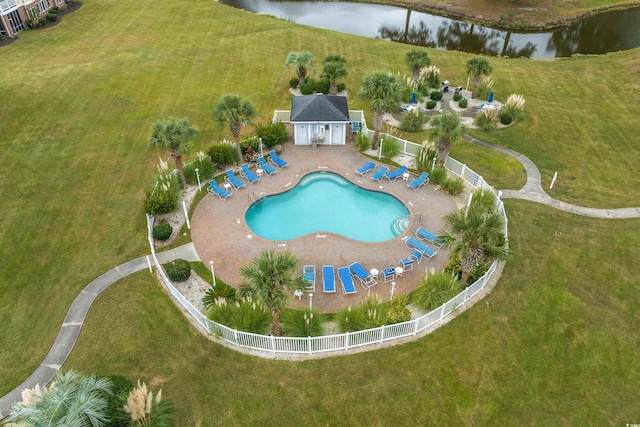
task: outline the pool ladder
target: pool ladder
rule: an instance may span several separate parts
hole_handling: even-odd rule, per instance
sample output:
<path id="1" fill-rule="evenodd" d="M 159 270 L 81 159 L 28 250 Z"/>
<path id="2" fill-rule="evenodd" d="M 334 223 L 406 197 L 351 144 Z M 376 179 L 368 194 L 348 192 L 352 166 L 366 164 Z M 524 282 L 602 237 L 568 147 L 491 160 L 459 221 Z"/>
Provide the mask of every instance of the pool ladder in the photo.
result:
<path id="1" fill-rule="evenodd" d="M 415 213 L 413 214 L 407 215 L 399 217 L 394 220 L 391 225 L 391 229 L 394 235 L 397 236 L 403 233 L 409 225 L 411 216 L 418 216 L 418 222 L 421 222 L 421 213 Z"/>
<path id="2" fill-rule="evenodd" d="M 259 194 L 256 192 L 254 191 L 248 195 L 248 199 L 250 202 L 250 204 L 252 204 L 260 200 L 261 198 Z"/>

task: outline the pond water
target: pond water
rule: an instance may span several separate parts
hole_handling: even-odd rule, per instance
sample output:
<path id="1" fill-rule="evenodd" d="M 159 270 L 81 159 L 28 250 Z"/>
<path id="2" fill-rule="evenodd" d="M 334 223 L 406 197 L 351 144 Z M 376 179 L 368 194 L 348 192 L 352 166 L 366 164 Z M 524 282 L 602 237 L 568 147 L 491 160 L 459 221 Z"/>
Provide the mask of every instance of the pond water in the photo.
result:
<path id="1" fill-rule="evenodd" d="M 433 48 L 512 57 L 543 58 L 567 57 L 573 54 L 598 54 L 640 47 L 640 8 L 609 12 L 586 18 L 567 28 L 545 32 L 515 32 L 496 29 L 398 7 L 363 3 L 307 1 L 237 0 L 218 0 L 223 4 L 250 11 L 293 21 L 297 23 L 329 29 L 340 32 L 394 41 Z"/>

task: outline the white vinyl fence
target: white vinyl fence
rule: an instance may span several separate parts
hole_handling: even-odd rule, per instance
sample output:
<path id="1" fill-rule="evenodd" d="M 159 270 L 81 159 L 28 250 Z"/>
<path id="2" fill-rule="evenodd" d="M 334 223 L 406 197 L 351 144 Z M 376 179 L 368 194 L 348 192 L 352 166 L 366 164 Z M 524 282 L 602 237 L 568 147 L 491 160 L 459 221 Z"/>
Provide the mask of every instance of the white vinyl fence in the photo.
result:
<path id="1" fill-rule="evenodd" d="M 152 238 L 153 218 L 147 214 L 149 244 L 151 248 L 153 261 L 164 284 L 172 294 L 193 317 L 201 325 L 212 334 L 239 348 L 249 349 L 272 354 L 313 354 L 331 352 L 342 352 L 361 347 L 376 345 L 406 337 L 414 336 L 428 328 L 436 328 L 443 324 L 445 318 L 483 290 L 496 270 L 498 262 L 494 261 L 485 275 L 443 305 L 416 319 L 396 324 L 355 332 L 325 336 L 300 338 L 267 336 L 238 331 L 209 320 L 184 298 L 167 277 L 155 254 L 153 236 Z M 461 163 L 449 157 L 445 165 L 449 172 L 461 177 L 473 188 L 485 188 L 494 191 L 481 177 Z M 416 155 L 419 144 L 386 135 L 385 138 L 395 138 L 402 144 L 404 153 Z M 362 111 L 349 111 L 354 121 L 360 121 L 364 132 L 371 132 L 367 127 Z M 507 219 L 502 201 L 497 197 L 496 209 L 505 220 L 504 233 L 507 237 Z M 287 111 L 274 114 L 274 121 L 279 117 L 287 117 Z"/>

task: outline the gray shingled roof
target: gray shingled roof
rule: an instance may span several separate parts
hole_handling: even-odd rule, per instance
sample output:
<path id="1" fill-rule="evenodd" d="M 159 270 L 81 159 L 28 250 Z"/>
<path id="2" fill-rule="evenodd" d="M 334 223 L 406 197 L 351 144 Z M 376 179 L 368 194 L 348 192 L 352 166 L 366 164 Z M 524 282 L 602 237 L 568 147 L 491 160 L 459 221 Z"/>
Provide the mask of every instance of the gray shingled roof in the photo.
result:
<path id="1" fill-rule="evenodd" d="M 292 100 L 290 122 L 350 122 L 346 97 L 317 94 L 318 95 L 298 96 L 294 96 Z"/>

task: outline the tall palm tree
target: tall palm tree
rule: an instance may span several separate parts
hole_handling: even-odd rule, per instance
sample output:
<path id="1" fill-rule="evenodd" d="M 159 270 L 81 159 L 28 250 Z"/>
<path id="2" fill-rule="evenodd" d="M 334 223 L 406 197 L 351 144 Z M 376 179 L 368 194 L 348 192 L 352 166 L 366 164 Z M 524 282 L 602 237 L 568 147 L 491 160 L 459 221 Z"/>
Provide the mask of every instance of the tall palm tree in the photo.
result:
<path id="1" fill-rule="evenodd" d="M 242 126 L 251 124 L 253 119 L 257 114 L 253 105 L 248 101 L 243 101 L 239 95 L 224 95 L 212 113 L 212 117 L 221 128 L 228 124 L 231 133 L 233 134 L 239 161 L 243 158 L 239 139 Z"/>
<path id="2" fill-rule="evenodd" d="M 427 51 L 423 49 L 413 49 L 405 54 L 405 61 L 409 69 L 412 73 L 413 84 L 416 88 L 420 77 L 420 72 L 422 68 L 427 67 L 432 63 L 431 59 Z"/>
<path id="3" fill-rule="evenodd" d="M 466 68 L 467 66 L 467 74 L 473 75 L 473 91 L 471 97 L 474 98 L 476 97 L 476 93 L 477 87 L 479 83 L 481 75 L 487 76 L 492 73 L 493 69 L 489 62 L 487 58 L 481 57 L 473 57 L 467 61 Z"/>
<path id="4" fill-rule="evenodd" d="M 302 86 L 305 82 L 306 77 L 308 69 L 313 70 L 315 69 L 313 63 L 315 58 L 310 52 L 306 51 L 300 52 L 290 52 L 285 63 L 285 68 L 292 64 L 294 65 L 297 75 L 299 79 L 299 86 Z"/>
<path id="5" fill-rule="evenodd" d="M 177 119 L 170 117 L 154 124 L 152 128 L 152 133 L 149 139 L 150 145 L 169 150 L 173 159 L 174 159 L 179 176 L 181 188 L 186 188 L 186 181 L 183 170 L 182 155 L 190 153 L 191 149 L 191 140 L 194 140 L 199 134 L 197 128 L 190 125 L 187 119 Z"/>
<path id="6" fill-rule="evenodd" d="M 110 380 L 104 377 L 98 378 L 92 375 L 87 377 L 78 372 L 71 370 L 65 373 L 58 372 L 49 386 L 39 387 L 24 391 L 22 401 L 14 405 L 10 414 L 5 421 L 16 425 L 35 426 L 52 426 L 56 425 L 75 426 L 102 426 L 108 421 L 107 411 L 108 403 L 108 396 L 112 393 Z"/>
<path id="7" fill-rule="evenodd" d="M 337 89 L 338 79 L 345 77 L 347 75 L 346 64 L 346 59 L 338 55 L 328 55 L 323 61 L 323 70 L 320 78 L 327 80 L 330 84 L 329 93 L 333 95 L 337 94 Z"/>
<path id="8" fill-rule="evenodd" d="M 505 237 L 503 231 L 504 221 L 503 217 L 493 210 L 487 212 L 481 204 L 472 202 L 467 210 L 460 210 L 447 214 L 444 218 L 445 226 L 447 230 L 442 232 L 438 237 L 440 242 L 451 250 L 451 257 L 460 256 L 462 270 L 461 285 L 465 285 L 473 269 L 483 260 L 494 259 L 504 260 L 507 256 L 507 250 L 505 244 Z"/>
<path id="9" fill-rule="evenodd" d="M 296 275 L 298 268 L 298 260 L 292 252 L 279 252 L 268 250 L 263 252 L 256 258 L 249 263 L 242 266 L 239 271 L 244 278 L 244 282 L 239 291 L 240 296 L 249 296 L 260 303 L 272 312 L 272 335 L 281 336 L 281 330 L 279 317 L 281 309 L 285 308 L 290 294 L 297 289 L 302 290 L 306 287 L 301 275 Z"/>
<path id="10" fill-rule="evenodd" d="M 380 130 L 382 129 L 384 113 L 391 112 L 399 108 L 402 87 L 395 75 L 382 71 L 375 71 L 365 76 L 363 85 L 359 92 L 359 97 L 364 100 L 372 100 L 372 109 L 374 113 L 374 134 L 371 147 L 373 149 L 377 149 Z"/>
<path id="11" fill-rule="evenodd" d="M 431 127 L 432 125 L 431 135 L 436 139 L 436 148 L 438 153 L 439 165 L 444 166 L 446 159 L 453 144 L 462 137 L 464 131 L 464 127 L 461 122 L 460 117 L 455 113 L 444 113 L 434 116 L 431 120 Z"/>

